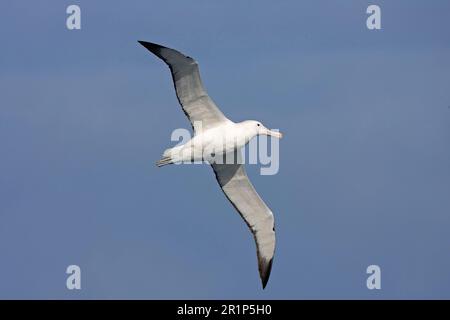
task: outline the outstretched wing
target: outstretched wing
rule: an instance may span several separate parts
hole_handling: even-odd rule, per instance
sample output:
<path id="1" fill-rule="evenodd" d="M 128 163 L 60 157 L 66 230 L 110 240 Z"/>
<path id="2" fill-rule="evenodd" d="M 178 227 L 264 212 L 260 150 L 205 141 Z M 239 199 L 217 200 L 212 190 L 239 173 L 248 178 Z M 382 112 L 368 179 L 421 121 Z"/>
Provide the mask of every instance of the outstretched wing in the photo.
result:
<path id="1" fill-rule="evenodd" d="M 271 211 L 260 197 L 249 180 L 243 166 L 239 164 L 212 164 L 217 179 L 224 193 L 245 221 L 253 234 L 256 243 L 259 271 L 263 287 L 264 289 L 269 279 L 271 270 L 275 247 L 275 237 L 274 218 Z"/>
<path id="2" fill-rule="evenodd" d="M 193 127 L 195 132 L 200 131 L 200 123 L 202 131 L 208 129 L 228 120 L 218 108 L 209 96 L 203 86 L 200 76 L 198 64 L 195 60 L 173 49 L 167 48 L 163 46 L 149 42 L 139 41 L 139 43 L 165 62 L 169 66 L 171 73 L 178 100 Z"/>

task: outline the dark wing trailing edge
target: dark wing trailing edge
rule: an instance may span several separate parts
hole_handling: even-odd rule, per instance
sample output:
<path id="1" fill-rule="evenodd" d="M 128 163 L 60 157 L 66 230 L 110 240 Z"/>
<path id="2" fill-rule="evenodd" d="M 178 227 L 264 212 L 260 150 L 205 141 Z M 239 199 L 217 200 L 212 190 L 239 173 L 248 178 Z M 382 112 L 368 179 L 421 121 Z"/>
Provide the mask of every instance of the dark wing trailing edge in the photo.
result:
<path id="1" fill-rule="evenodd" d="M 203 86 L 197 62 L 193 59 L 175 50 L 153 43 L 142 41 L 137 41 L 142 45 L 162 60 L 169 66 L 171 73 L 178 100 L 183 110 L 193 126 L 195 132 L 200 131 L 199 123 L 201 123 L 202 129 L 205 130 L 228 120 L 218 108 L 209 96 Z"/>
<path id="2" fill-rule="evenodd" d="M 265 288 L 270 275 L 275 248 L 275 237 L 274 218 L 271 211 L 260 197 L 249 180 L 242 164 L 212 164 L 217 180 L 227 198 L 233 205 L 245 221 L 253 234 L 256 243 L 258 263 L 260 276 L 263 288 Z"/>

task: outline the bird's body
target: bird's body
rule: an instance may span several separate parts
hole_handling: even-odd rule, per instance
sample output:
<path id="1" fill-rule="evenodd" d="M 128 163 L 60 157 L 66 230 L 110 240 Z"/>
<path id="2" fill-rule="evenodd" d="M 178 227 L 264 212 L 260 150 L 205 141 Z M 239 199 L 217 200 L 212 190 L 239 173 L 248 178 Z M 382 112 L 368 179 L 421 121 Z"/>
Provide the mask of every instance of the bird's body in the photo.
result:
<path id="1" fill-rule="evenodd" d="M 258 135 L 267 135 L 282 138 L 281 133 L 266 128 L 259 121 L 249 120 L 236 123 L 225 117 L 206 92 L 201 81 L 197 61 L 175 50 L 152 43 L 138 41 L 146 48 L 165 62 L 170 68 L 178 100 L 184 112 L 190 121 L 194 130 L 194 137 L 184 144 L 166 150 L 163 154 L 163 158 L 156 163 L 160 166 L 182 162 L 208 162 L 212 166 L 218 182 L 226 196 L 242 217 L 252 232 L 256 242 L 259 272 L 262 281 L 263 289 L 266 286 L 271 270 L 275 247 L 275 235 L 274 220 L 272 212 L 259 196 L 250 182 L 245 172 L 243 164 L 238 162 L 237 152 L 253 138 Z"/>
<path id="2" fill-rule="evenodd" d="M 210 163 L 214 160 L 229 154 L 233 154 L 238 151 L 248 143 L 251 139 L 267 129 L 258 122 L 249 120 L 237 123 L 231 121 L 227 121 L 221 124 L 203 131 L 197 132 L 194 137 L 184 144 L 167 150 L 162 157 L 170 157 L 172 163 L 177 163 L 181 162 L 185 163 L 205 161 Z M 275 132 L 270 133 L 274 135 L 280 134 Z"/>

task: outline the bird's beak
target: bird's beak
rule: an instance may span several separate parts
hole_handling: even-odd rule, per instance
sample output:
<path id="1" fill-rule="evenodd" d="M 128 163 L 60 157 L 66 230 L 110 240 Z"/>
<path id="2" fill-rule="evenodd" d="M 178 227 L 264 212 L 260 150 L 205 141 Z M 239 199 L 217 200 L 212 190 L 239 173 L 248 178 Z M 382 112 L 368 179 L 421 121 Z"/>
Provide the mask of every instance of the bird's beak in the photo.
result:
<path id="1" fill-rule="evenodd" d="M 275 137 L 279 139 L 280 139 L 284 136 L 283 135 L 281 132 L 267 129 L 266 134 L 269 136 Z"/>

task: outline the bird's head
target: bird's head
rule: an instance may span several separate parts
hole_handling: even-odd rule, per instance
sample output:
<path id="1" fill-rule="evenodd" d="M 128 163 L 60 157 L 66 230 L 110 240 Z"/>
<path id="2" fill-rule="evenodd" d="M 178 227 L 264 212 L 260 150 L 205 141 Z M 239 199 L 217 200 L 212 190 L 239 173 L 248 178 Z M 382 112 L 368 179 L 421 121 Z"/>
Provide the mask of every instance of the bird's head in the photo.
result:
<path id="1" fill-rule="evenodd" d="M 251 132 L 252 136 L 261 135 L 265 135 L 275 137 L 279 139 L 281 139 L 283 135 L 282 134 L 282 133 L 277 130 L 271 130 L 265 127 L 261 122 L 253 120 L 246 120 L 248 121 L 244 121 L 245 126 L 248 131 Z"/>

